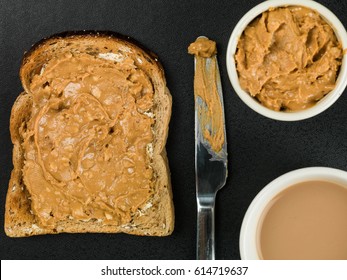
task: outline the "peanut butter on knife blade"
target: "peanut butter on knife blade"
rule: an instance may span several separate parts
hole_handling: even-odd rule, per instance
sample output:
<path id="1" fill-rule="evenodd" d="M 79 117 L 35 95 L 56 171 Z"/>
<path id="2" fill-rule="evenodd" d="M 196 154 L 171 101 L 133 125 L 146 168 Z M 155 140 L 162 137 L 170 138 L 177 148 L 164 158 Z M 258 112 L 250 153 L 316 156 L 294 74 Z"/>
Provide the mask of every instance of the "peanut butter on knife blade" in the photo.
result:
<path id="1" fill-rule="evenodd" d="M 216 44 L 215 42 L 206 38 L 198 38 L 195 42 L 191 43 L 188 49 L 189 53 L 195 56 L 196 61 L 195 68 L 194 86 L 195 100 L 200 97 L 206 106 L 202 106 L 202 110 L 205 110 L 204 114 L 199 114 L 199 120 L 203 130 L 203 136 L 208 142 L 214 152 L 220 152 L 225 141 L 223 126 L 224 121 L 222 104 L 221 104 L 218 92 L 217 81 L 218 77 L 217 72 L 218 68 L 216 55 L 217 51 Z"/>

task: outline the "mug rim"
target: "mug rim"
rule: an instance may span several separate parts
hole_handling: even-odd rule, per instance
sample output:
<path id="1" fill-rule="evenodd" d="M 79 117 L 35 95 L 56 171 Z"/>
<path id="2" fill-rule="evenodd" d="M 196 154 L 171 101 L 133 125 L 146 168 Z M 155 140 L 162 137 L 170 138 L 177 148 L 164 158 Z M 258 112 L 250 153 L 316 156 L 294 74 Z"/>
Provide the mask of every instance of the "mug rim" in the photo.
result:
<path id="1" fill-rule="evenodd" d="M 242 261 L 243 260 L 257 260 L 261 259 L 258 251 L 257 236 L 257 229 L 263 213 L 270 202 L 275 196 L 284 190 L 298 183 L 317 180 L 327 181 L 341 185 L 347 188 L 347 172 L 343 170 L 327 167 L 306 167 L 285 173 L 269 183 L 258 193 L 249 206 L 243 219 L 241 227 L 239 242 L 239 248 Z"/>

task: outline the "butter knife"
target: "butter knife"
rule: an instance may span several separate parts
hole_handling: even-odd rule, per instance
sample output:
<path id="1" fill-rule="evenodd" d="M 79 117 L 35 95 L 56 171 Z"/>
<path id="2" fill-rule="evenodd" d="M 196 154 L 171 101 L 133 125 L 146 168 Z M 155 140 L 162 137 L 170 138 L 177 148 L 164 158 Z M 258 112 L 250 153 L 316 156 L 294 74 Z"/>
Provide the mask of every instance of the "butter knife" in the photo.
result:
<path id="1" fill-rule="evenodd" d="M 195 160 L 196 182 L 197 216 L 197 259 L 202 260 L 202 259 L 215 260 L 215 200 L 218 190 L 222 188 L 225 184 L 228 172 L 227 169 L 227 145 L 225 125 L 223 97 L 220 76 L 215 48 L 216 43 L 201 35 L 195 42 L 190 45 L 189 52 L 195 55 L 195 70 L 194 85 L 195 107 Z"/>

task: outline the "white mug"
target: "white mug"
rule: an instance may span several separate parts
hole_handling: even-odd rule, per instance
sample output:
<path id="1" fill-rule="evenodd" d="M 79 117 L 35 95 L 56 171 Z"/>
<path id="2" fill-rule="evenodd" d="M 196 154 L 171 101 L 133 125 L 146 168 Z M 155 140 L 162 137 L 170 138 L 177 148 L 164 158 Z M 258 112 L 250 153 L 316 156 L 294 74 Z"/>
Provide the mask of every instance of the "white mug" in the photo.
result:
<path id="1" fill-rule="evenodd" d="M 261 259 L 259 251 L 257 239 L 258 239 L 258 230 L 262 215 L 272 199 L 278 194 L 289 187 L 302 182 L 309 181 L 327 181 L 338 184 L 347 188 L 347 171 L 324 167 L 309 167 L 307 168 L 300 169 L 284 174 L 271 182 L 259 192 L 250 205 L 246 213 L 242 223 L 239 242 L 241 259 L 246 260 L 252 260 Z"/>

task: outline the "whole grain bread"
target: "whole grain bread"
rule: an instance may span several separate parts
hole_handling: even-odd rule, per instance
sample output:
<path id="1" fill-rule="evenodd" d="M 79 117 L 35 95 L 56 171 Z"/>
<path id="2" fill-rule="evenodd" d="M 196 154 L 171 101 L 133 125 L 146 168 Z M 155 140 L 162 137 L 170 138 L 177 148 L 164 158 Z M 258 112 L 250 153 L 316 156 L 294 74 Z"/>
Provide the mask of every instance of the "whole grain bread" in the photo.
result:
<path id="1" fill-rule="evenodd" d="M 10 125 L 11 139 L 13 143 L 13 167 L 6 199 L 5 228 L 6 234 L 11 237 L 21 237 L 44 234 L 53 234 L 66 232 L 73 233 L 93 232 L 106 233 L 116 233 L 121 232 L 138 235 L 163 236 L 170 235 L 174 227 L 174 211 L 168 163 L 165 147 L 168 131 L 168 126 L 171 115 L 171 96 L 167 87 L 163 69 L 156 56 L 151 52 L 146 50 L 133 40 L 116 33 L 108 32 L 96 32 L 84 31 L 63 33 L 44 39 L 33 46 L 30 51 L 25 54 L 20 70 L 20 77 L 24 90 L 14 103 L 11 114 Z M 124 52 L 124 55 L 134 55 L 147 64 L 147 74 L 150 78 L 154 88 L 154 101 L 153 112 L 155 116 L 155 122 L 152 128 L 154 136 L 151 166 L 155 175 L 154 189 L 153 194 L 144 206 L 134 214 L 130 223 L 118 225 L 110 225 L 93 219 L 86 221 L 68 219 L 59 221 L 54 228 L 46 228 L 41 226 L 31 207 L 31 198 L 24 182 L 22 169 L 25 162 L 25 153 L 23 143 L 23 134 L 27 128 L 27 123 L 30 119 L 33 103 L 33 97 L 30 91 L 30 85 L 32 78 L 40 72 L 45 63 L 54 57 L 63 56 L 67 51 L 76 54 L 89 52 L 97 54 L 102 52 L 109 51 L 115 52 L 120 48 L 127 48 L 131 52 Z M 96 41 L 104 46 L 104 49 L 94 47 Z M 139 63 L 136 67 L 142 67 Z"/>

